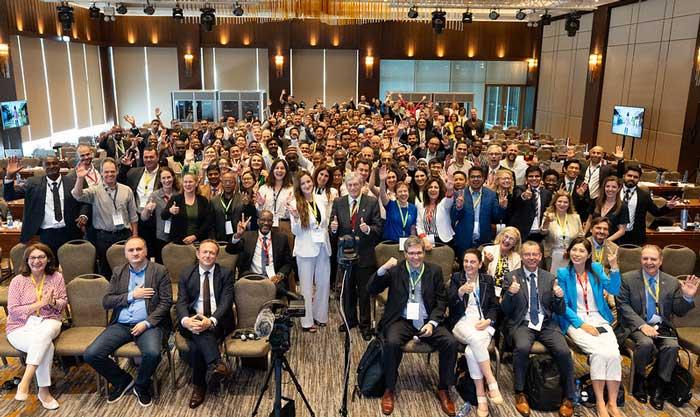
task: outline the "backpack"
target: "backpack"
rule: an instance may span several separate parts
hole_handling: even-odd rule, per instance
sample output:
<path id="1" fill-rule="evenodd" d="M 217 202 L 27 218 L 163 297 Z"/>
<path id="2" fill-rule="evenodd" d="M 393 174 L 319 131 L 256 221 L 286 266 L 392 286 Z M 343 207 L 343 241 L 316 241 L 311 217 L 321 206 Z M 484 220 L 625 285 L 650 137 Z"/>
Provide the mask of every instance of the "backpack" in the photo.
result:
<path id="1" fill-rule="evenodd" d="M 361 359 L 357 368 L 357 373 L 356 386 L 354 392 L 361 396 L 370 397 L 380 397 L 384 394 L 385 386 L 384 371 L 382 358 L 383 354 L 383 340 L 379 337 L 375 337 L 369 343 L 366 350 Z"/>
<path id="2" fill-rule="evenodd" d="M 458 360 L 455 372 L 456 376 L 456 380 L 455 389 L 463 400 L 473 405 L 477 404 L 476 388 L 474 382 L 469 373 L 466 359 L 464 356 L 460 356 Z"/>
<path id="3" fill-rule="evenodd" d="M 596 406 L 596 400 L 595 395 L 590 377 L 590 374 L 585 374 L 578 379 L 580 382 L 580 400 L 581 404 L 588 408 L 592 408 Z M 618 407 L 623 407 L 625 403 L 625 391 L 624 386 L 620 385 L 616 402 Z M 608 398 L 607 385 L 604 389 L 604 397 L 607 403 Z"/>
<path id="4" fill-rule="evenodd" d="M 694 383 L 694 378 L 690 372 L 681 364 L 680 357 L 678 357 L 671 377 L 671 381 L 668 383 L 666 392 L 665 399 L 670 402 L 676 407 L 680 407 L 689 402 L 692 397 L 692 390 Z M 656 376 L 658 367 L 658 360 L 647 379 L 647 387 L 651 393 L 651 388 L 660 381 Z M 685 352 L 687 356 L 689 365 L 692 362 L 688 350 L 682 349 L 680 351 Z"/>
<path id="5" fill-rule="evenodd" d="M 559 370 L 555 362 L 551 356 L 547 355 L 535 355 L 530 358 L 526 374 L 525 391 L 531 408 L 540 411 L 555 411 L 559 409 L 563 393 Z"/>

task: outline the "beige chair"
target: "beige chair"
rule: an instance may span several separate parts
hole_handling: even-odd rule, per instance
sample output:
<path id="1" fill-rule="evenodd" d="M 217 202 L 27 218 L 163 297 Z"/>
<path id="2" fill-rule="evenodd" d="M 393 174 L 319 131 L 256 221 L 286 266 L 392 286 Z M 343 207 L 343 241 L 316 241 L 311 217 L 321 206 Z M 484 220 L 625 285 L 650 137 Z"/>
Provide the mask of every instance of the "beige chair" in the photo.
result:
<path id="1" fill-rule="evenodd" d="M 700 309 L 696 308 L 692 308 L 684 317 L 674 317 L 673 322 L 678 333 L 678 340 L 680 346 L 696 355 L 700 355 Z M 687 279 L 687 274 L 675 277 L 681 281 Z M 700 294 L 696 294 L 695 301 L 696 305 L 700 303 Z M 700 362 L 696 361 L 695 365 L 700 364 Z M 688 364 L 689 368 L 694 365 Z"/>
<path id="2" fill-rule="evenodd" d="M 536 151 L 536 156 L 538 161 L 547 161 L 552 159 L 552 150 L 550 149 L 545 148 L 541 148 Z"/>
<path id="3" fill-rule="evenodd" d="M 403 252 L 399 250 L 399 244 L 389 241 L 384 241 L 375 247 L 375 254 L 377 265 L 382 265 L 392 257 L 396 258 L 400 262 L 405 259 Z M 382 305 L 386 304 L 388 294 L 388 290 L 384 290 L 383 292 L 375 296 L 372 305 L 372 313 L 373 327 L 375 327 L 378 321 L 377 312 L 380 304 Z"/>
<path id="4" fill-rule="evenodd" d="M 249 329 L 253 328 L 258 314 L 262 306 L 269 301 L 275 299 L 276 288 L 273 282 L 260 275 L 249 275 L 239 279 L 234 285 L 234 291 L 235 301 L 233 306 L 236 329 Z M 231 358 L 245 358 L 268 357 L 268 366 L 270 359 L 270 346 L 266 339 L 242 341 L 229 336 L 225 339 L 224 348 L 224 353 L 230 365 Z"/>
<path id="5" fill-rule="evenodd" d="M 640 259 L 641 261 L 641 247 L 635 245 L 627 244 L 623 244 L 618 247 L 618 263 L 620 268 L 620 272 L 623 273 L 639 269 L 641 268 Z"/>
<path id="6" fill-rule="evenodd" d="M 19 274 L 19 270 L 23 263 L 23 258 L 27 245 L 23 243 L 18 243 L 11 248 L 10 252 L 10 256 L 11 268 L 13 276 Z"/>
<path id="7" fill-rule="evenodd" d="M 115 270 L 119 266 L 126 264 L 127 260 L 124 250 L 125 245 L 125 241 L 121 241 L 113 244 L 109 247 L 106 253 L 106 257 L 111 270 Z"/>
<path id="8" fill-rule="evenodd" d="M 126 358 L 134 360 L 141 357 L 141 352 L 136 343 L 132 341 L 127 343 L 116 350 L 113 356 L 116 358 Z M 172 352 L 169 348 L 168 341 L 169 335 L 164 333 L 163 337 L 161 353 L 165 355 L 168 361 L 170 375 L 173 388 L 176 388 L 174 362 Z M 153 380 L 154 396 L 159 397 L 161 392 L 160 383 L 157 377 L 157 370 L 153 376 Z"/>
<path id="9" fill-rule="evenodd" d="M 95 273 L 96 248 L 89 241 L 83 240 L 72 240 L 67 242 L 58 249 L 57 257 L 62 270 L 62 274 L 66 285 L 74 278 L 81 275 Z"/>
<path id="10" fill-rule="evenodd" d="M 640 180 L 642 182 L 650 182 L 655 183 L 657 178 L 657 171 L 653 170 L 643 170 Z"/>
<path id="11" fill-rule="evenodd" d="M 63 330 L 54 341 L 55 353 L 58 357 L 70 356 L 75 357 L 81 357 L 85 351 L 104 330 L 108 322 L 108 313 L 102 306 L 103 297 L 108 291 L 109 283 L 104 277 L 94 274 L 86 274 L 72 279 L 66 286 L 68 301 L 71 309 L 72 325 L 69 329 Z M 97 373 L 98 392 L 101 392 L 101 381 Z"/>
<path id="12" fill-rule="evenodd" d="M 181 272 L 187 268 L 192 266 L 197 262 L 196 253 L 196 248 L 192 245 L 183 245 L 172 243 L 168 243 L 162 250 L 162 257 L 163 263 L 169 273 L 172 285 L 173 293 L 173 302 L 175 303 L 177 299 L 178 285 Z"/>
<path id="13" fill-rule="evenodd" d="M 692 274 L 695 268 L 696 260 L 696 255 L 694 251 L 686 246 L 675 244 L 671 244 L 664 247 L 662 251 L 663 261 L 661 268 L 662 271 L 674 276 L 676 276 Z"/>
<path id="14" fill-rule="evenodd" d="M 681 175 L 679 172 L 675 171 L 668 171 L 664 172 L 663 177 L 664 181 L 672 182 L 676 182 L 681 180 Z"/>
<path id="15" fill-rule="evenodd" d="M 683 191 L 683 199 L 700 199 L 700 186 L 694 186 L 690 187 L 685 187 Z"/>
<path id="16" fill-rule="evenodd" d="M 6 368 L 8 365 L 7 358 L 19 358 L 22 362 L 27 354 L 16 349 L 11 345 L 7 339 L 4 329 L 0 334 L 0 360 Z"/>
<path id="17" fill-rule="evenodd" d="M 228 242 L 218 242 L 219 246 L 219 251 L 216 262 L 223 267 L 227 268 L 235 274 L 237 261 L 239 254 L 231 254 L 225 251 L 225 248 Z"/>

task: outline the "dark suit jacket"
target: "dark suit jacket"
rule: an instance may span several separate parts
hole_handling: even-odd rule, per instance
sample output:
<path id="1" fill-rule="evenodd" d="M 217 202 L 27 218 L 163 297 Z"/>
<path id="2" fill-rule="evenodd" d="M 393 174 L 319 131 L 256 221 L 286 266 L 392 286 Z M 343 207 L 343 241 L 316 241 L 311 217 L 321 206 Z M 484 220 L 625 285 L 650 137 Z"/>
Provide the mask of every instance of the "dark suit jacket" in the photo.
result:
<path id="1" fill-rule="evenodd" d="M 474 138 L 471 131 L 472 129 L 476 130 L 477 136 L 482 138 L 484 135 L 484 124 L 483 120 L 479 119 L 475 122 L 473 122 L 470 117 L 464 124 L 464 128 L 465 136 L 470 140 L 474 140 Z"/>
<path id="2" fill-rule="evenodd" d="M 226 221 L 230 219 L 233 231 L 235 233 L 237 225 L 246 209 L 242 202 L 242 197 L 240 193 L 234 192 L 232 195 L 232 200 L 227 212 L 222 202 L 223 194 L 214 197 L 211 201 L 211 215 L 213 226 L 213 233 L 212 233 L 217 241 L 230 241 L 233 234 L 226 235 Z M 255 223 L 256 219 L 251 219 L 251 223 Z"/>
<path id="3" fill-rule="evenodd" d="M 188 221 L 186 211 L 184 194 L 177 194 L 172 197 L 161 214 L 163 220 L 172 220 L 169 237 L 172 242 L 181 243 L 182 239 L 186 237 L 187 225 Z M 196 235 L 199 242 L 209 237 L 211 222 L 210 212 L 211 210 L 209 201 L 203 196 L 197 194 L 196 199 L 198 208 L 197 227 Z M 181 209 L 177 215 L 172 215 L 169 210 L 174 203 Z"/>
<path id="4" fill-rule="evenodd" d="M 172 328 L 170 310 L 172 303 L 172 292 L 171 281 L 167 269 L 162 265 L 148 261 L 145 274 L 144 288 L 153 288 L 155 292 L 153 296 L 145 301 L 148 315 L 147 320 L 151 326 L 157 326 L 168 330 Z M 121 309 L 128 307 L 128 287 L 130 276 L 128 262 L 115 268 L 110 281 L 108 291 L 103 298 L 103 307 L 108 310 L 113 309 L 110 324 L 116 323 Z"/>
<path id="5" fill-rule="evenodd" d="M 452 329 L 457 322 L 464 316 L 466 307 L 468 305 L 470 294 L 465 294 L 461 300 L 458 293 L 459 288 L 466 282 L 466 276 L 464 272 L 454 272 L 451 278 L 450 286 L 448 290 L 449 316 L 447 320 L 449 329 Z M 493 277 L 487 274 L 479 273 L 479 303 L 484 319 L 490 319 L 494 328 L 496 328 L 496 320 L 500 306 L 498 298 L 495 293 L 494 281 Z"/>
<path id="6" fill-rule="evenodd" d="M 135 198 L 135 202 L 137 207 L 139 207 L 140 203 L 138 200 L 137 188 L 145 170 L 145 166 L 142 166 L 131 168 L 122 164 L 119 169 L 118 182 L 122 183 L 126 185 L 131 188 Z M 159 170 L 157 170 L 155 176 L 152 181 L 151 186 L 151 190 L 155 186 L 159 174 Z"/>
<path id="7" fill-rule="evenodd" d="M 617 244 L 623 244 L 627 243 L 632 244 L 641 245 L 646 242 L 646 216 L 647 212 L 651 213 L 654 217 L 662 216 L 672 211 L 666 206 L 660 208 L 655 205 L 649 192 L 638 187 L 637 188 L 637 201 L 634 218 L 634 222 L 632 230 L 628 231 L 618 240 Z"/>
<path id="8" fill-rule="evenodd" d="M 428 151 L 429 151 L 427 147 L 423 148 L 417 147 L 413 152 L 413 157 L 414 155 L 417 159 L 426 158 L 427 158 Z M 438 149 L 435 153 L 437 159 L 441 161 L 444 161 L 446 156 L 446 151 L 441 143 L 440 147 Z"/>
<path id="9" fill-rule="evenodd" d="M 337 216 L 338 224 L 337 232 L 333 236 L 340 237 L 347 235 L 353 235 L 359 238 L 358 251 L 359 259 L 358 266 L 370 268 L 376 266 L 376 261 L 374 248 L 380 241 L 383 231 L 383 221 L 380 214 L 378 202 L 376 198 L 366 195 L 362 195 L 359 204 L 356 224 L 353 230 L 351 226 L 351 221 L 349 201 L 347 196 L 340 197 L 334 200 L 330 220 Z M 363 218 L 365 222 L 370 228 L 370 233 L 367 235 L 360 230 L 360 219 Z"/>
<path id="10" fill-rule="evenodd" d="M 582 197 L 576 192 L 576 188 L 578 188 L 583 181 L 583 177 L 577 177 L 575 181 L 574 189 L 571 194 L 574 207 L 579 216 L 583 225 L 591 212 L 592 207 L 592 203 L 588 188 L 585 192 Z M 560 188 L 566 189 L 566 185 L 568 184 L 568 179 L 565 178 L 560 181 Z"/>
<path id="11" fill-rule="evenodd" d="M 614 168 L 612 164 L 608 163 L 600 166 L 599 171 L 599 185 L 601 185 L 606 178 L 610 176 L 616 176 L 617 172 L 615 168 Z M 586 175 L 589 164 L 590 166 L 590 161 L 583 161 L 581 164 L 581 178 L 586 179 Z"/>
<path id="12" fill-rule="evenodd" d="M 24 207 L 23 220 L 20 240 L 25 243 L 38 233 L 44 218 L 47 187 L 47 176 L 30 177 L 26 182 L 23 190 L 15 190 L 14 182 L 4 184 L 4 194 L 5 200 L 9 201 L 24 198 Z M 64 204 L 62 210 L 63 217 L 72 239 L 80 238 L 82 233 L 75 223 L 76 218 L 83 214 L 89 218 L 91 213 L 91 205 L 77 202 L 70 192 L 75 184 L 75 176 L 62 176 L 62 184 L 64 196 Z"/>
<path id="13" fill-rule="evenodd" d="M 470 188 L 464 188 L 464 206 L 459 210 L 454 204 L 451 210 L 452 225 L 455 233 L 454 243 L 457 249 L 457 256 L 460 257 L 462 252 L 466 249 L 472 247 L 477 246 L 473 240 L 473 236 L 475 215 L 473 202 Z M 499 203 L 497 194 L 488 188 L 482 187 L 481 190 L 482 195 L 479 207 L 479 242 L 491 242 L 493 238 L 492 224 L 498 223 L 506 214 L 506 209 L 501 207 Z"/>
<path id="14" fill-rule="evenodd" d="M 239 241 L 235 243 L 229 243 L 226 247 L 227 252 L 233 254 L 239 254 L 238 260 L 236 265 L 240 276 L 250 273 L 254 254 L 258 239 L 258 231 L 248 231 L 244 233 Z M 276 273 L 283 275 L 286 279 L 291 271 L 293 260 L 287 237 L 282 233 L 270 231 L 273 256 L 273 262 Z"/>
<path id="15" fill-rule="evenodd" d="M 501 308 L 505 315 L 507 328 L 514 328 L 520 325 L 525 318 L 529 305 L 529 283 L 526 279 L 526 273 L 522 267 L 508 273 L 504 278 Z M 564 314 L 566 308 L 565 299 L 554 296 L 552 292 L 555 276 L 544 269 L 538 268 L 537 275 L 537 283 L 538 295 L 542 310 L 540 313 L 544 314 L 543 328 L 546 326 L 555 329 L 561 333 L 561 330 L 557 321 L 553 319 L 555 314 Z M 518 293 L 512 294 L 508 290 L 515 276 L 520 284 L 520 289 Z"/>
<path id="16" fill-rule="evenodd" d="M 388 296 L 383 315 L 378 325 L 378 329 L 384 329 L 401 318 L 402 313 L 407 304 L 410 294 L 409 276 L 405 262 L 399 262 L 396 267 L 392 268 L 382 276 L 378 276 L 376 272 L 370 277 L 367 287 L 370 294 L 376 295 L 388 288 Z M 421 281 L 422 301 L 428 316 L 426 323 L 431 320 L 441 324 L 445 318 L 447 302 L 447 293 L 442 275 L 442 270 L 438 265 L 424 262 L 425 268 Z"/>
<path id="17" fill-rule="evenodd" d="M 617 339 L 622 342 L 635 330 L 646 323 L 646 292 L 643 272 L 641 270 L 630 271 L 623 274 L 619 296 L 616 299 L 619 325 L 616 330 Z M 660 298 L 659 303 L 660 315 L 664 323 L 672 327 L 672 316 L 684 316 L 695 306 L 694 302 L 687 302 L 683 297 L 679 282 L 675 277 L 660 271 Z"/>
<path id="18" fill-rule="evenodd" d="M 224 336 L 232 331 L 234 327 L 234 320 L 232 310 L 234 295 L 233 276 L 232 271 L 215 264 L 213 272 L 213 286 L 211 294 L 214 298 L 216 302 L 216 310 L 212 312 L 212 316 L 218 321 L 215 329 L 219 335 Z M 177 317 L 177 325 L 179 326 L 183 318 L 192 316 L 198 313 L 195 309 L 200 293 L 200 284 L 199 263 L 185 270 L 181 274 L 178 286 L 178 297 L 176 305 Z M 187 329 L 180 327 L 180 331 L 184 334 L 190 333 Z"/>
<path id="19" fill-rule="evenodd" d="M 528 200 L 522 199 L 522 193 L 526 191 L 527 186 L 517 186 L 514 190 L 513 196 L 510 202 L 510 212 L 509 225 L 515 227 L 520 231 L 523 242 L 530 232 L 536 214 L 535 201 L 534 197 Z M 542 215 L 550 204 L 552 196 L 551 192 L 547 190 L 543 187 L 539 187 L 540 201 L 540 212 Z"/>

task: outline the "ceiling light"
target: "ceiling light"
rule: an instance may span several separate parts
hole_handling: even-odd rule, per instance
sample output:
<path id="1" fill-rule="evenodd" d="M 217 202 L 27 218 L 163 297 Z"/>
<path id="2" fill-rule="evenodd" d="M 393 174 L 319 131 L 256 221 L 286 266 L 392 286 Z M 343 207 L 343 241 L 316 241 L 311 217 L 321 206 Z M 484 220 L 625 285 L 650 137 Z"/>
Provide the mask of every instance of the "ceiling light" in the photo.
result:
<path id="1" fill-rule="evenodd" d="M 515 16 L 517 20 L 524 20 L 527 16 L 525 12 L 524 13 L 522 9 L 520 9 L 516 14 Z"/>
<path id="2" fill-rule="evenodd" d="M 234 16 L 240 17 L 241 16 L 244 14 L 244 11 L 240 4 L 237 1 L 233 9 L 233 12 Z"/>
<path id="3" fill-rule="evenodd" d="M 446 12 L 441 10 L 436 10 L 432 12 L 432 17 L 431 21 L 432 23 L 432 27 L 438 34 L 442 33 L 446 25 Z"/>
<path id="4" fill-rule="evenodd" d="M 544 26 L 551 25 L 552 19 L 552 15 L 549 14 L 547 9 L 546 11 L 545 9 L 545 14 L 541 16 L 541 24 Z"/>
<path id="5" fill-rule="evenodd" d="M 418 11 L 416 7 L 417 6 L 412 6 L 409 10 L 407 16 L 412 19 L 416 19 L 419 15 Z"/>
<path id="6" fill-rule="evenodd" d="M 184 13 L 183 9 L 179 6 L 178 2 L 172 10 L 172 17 L 176 20 L 180 22 L 184 21 Z"/>
<path id="7" fill-rule="evenodd" d="M 61 24 L 63 33 L 66 34 L 70 34 L 74 20 L 73 9 L 67 2 L 62 2 L 61 5 L 57 6 L 58 19 Z"/>
<path id="8" fill-rule="evenodd" d="M 572 12 L 566 17 L 565 28 L 569 37 L 575 36 L 577 32 L 580 28 L 580 17 L 577 12 Z"/>
<path id="9" fill-rule="evenodd" d="M 200 23 L 205 31 L 209 32 L 213 30 L 213 26 L 216 24 L 215 9 L 213 8 L 207 3 L 204 7 L 200 9 L 201 14 L 200 19 Z"/>
<path id="10" fill-rule="evenodd" d="M 143 10 L 146 15 L 153 15 L 155 12 L 155 7 L 149 3 L 151 2 L 149 1 L 147 1 L 147 3 Z"/>
<path id="11" fill-rule="evenodd" d="M 462 21 L 464 24 L 468 24 L 473 22 L 473 13 L 469 11 L 467 11 L 462 14 Z"/>
<path id="12" fill-rule="evenodd" d="M 489 18 L 492 20 L 497 20 L 500 16 L 500 14 L 494 9 L 493 8 L 489 14 Z"/>
<path id="13" fill-rule="evenodd" d="M 122 3 L 121 3 L 117 6 L 116 11 L 116 12 L 122 15 L 125 15 L 127 12 L 128 11 L 126 6 Z"/>
<path id="14" fill-rule="evenodd" d="M 89 17 L 92 19 L 100 19 L 100 15 L 101 13 L 99 7 L 96 6 L 94 2 L 91 7 L 89 9 Z"/>

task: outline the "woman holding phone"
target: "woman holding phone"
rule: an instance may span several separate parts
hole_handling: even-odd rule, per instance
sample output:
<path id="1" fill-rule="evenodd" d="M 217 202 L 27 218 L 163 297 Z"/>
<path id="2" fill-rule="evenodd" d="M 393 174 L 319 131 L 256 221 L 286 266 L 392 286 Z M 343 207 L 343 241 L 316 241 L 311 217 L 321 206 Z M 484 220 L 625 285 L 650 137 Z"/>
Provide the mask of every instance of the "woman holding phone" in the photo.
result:
<path id="1" fill-rule="evenodd" d="M 605 273 L 601 264 L 592 261 L 592 245 L 589 240 L 583 237 L 576 237 L 570 243 L 566 251 L 567 265 L 558 269 L 557 274 L 559 285 L 563 289 L 566 307 L 565 314 L 558 317 L 562 331 L 570 337 L 580 349 L 589 355 L 591 381 L 595 395 L 598 416 L 607 416 L 620 417 L 620 412 L 616 404 L 621 377 L 621 366 L 620 355 L 616 337 L 612 329 L 613 315 L 605 299 L 604 291 L 617 296 L 620 290 L 621 277 L 617 261 L 617 251 L 608 251 L 608 260 L 611 267 L 609 276 Z M 608 401 L 606 405 L 604 393 L 606 386 Z"/>

